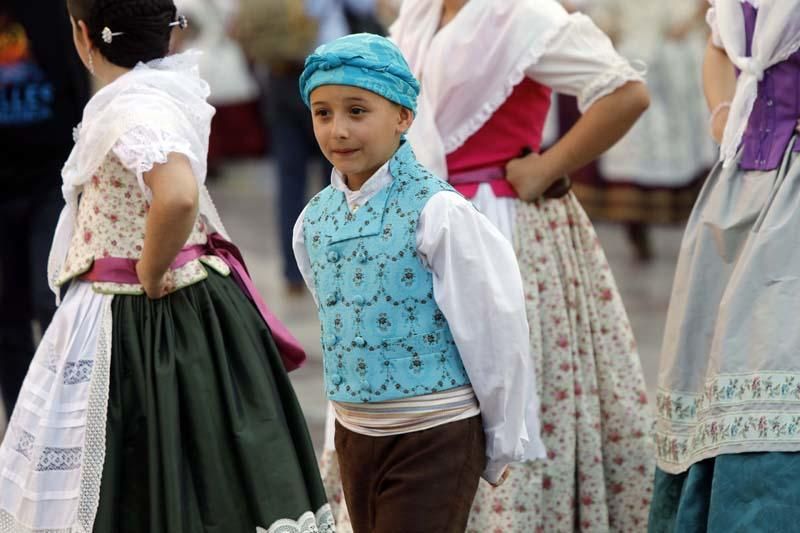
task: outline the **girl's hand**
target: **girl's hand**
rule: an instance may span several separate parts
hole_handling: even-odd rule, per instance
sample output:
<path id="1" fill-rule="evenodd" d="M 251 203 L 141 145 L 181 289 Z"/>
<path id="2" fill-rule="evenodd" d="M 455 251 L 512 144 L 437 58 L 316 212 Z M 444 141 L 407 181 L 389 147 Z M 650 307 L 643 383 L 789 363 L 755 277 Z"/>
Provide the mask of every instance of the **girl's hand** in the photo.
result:
<path id="1" fill-rule="evenodd" d="M 515 190 L 522 201 L 530 202 L 539 199 L 555 180 L 546 169 L 545 159 L 541 154 L 533 153 L 524 157 L 510 160 L 506 166 L 506 178 Z"/>
<path id="2" fill-rule="evenodd" d="M 153 276 L 144 265 L 142 261 L 136 263 L 136 270 L 140 283 L 149 299 L 155 300 L 159 299 L 167 295 L 170 291 L 172 286 L 169 270 L 160 276 Z"/>

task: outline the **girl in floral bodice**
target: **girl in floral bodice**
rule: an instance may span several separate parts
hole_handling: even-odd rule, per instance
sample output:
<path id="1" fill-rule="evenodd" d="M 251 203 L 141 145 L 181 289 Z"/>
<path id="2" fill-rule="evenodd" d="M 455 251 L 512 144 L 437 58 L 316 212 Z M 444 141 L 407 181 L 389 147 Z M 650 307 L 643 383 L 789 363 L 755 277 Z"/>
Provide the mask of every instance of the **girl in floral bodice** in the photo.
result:
<path id="1" fill-rule="evenodd" d="M 198 77 L 196 52 L 166 57 L 171 32 L 188 24 L 170 0 L 68 0 L 75 46 L 86 67 L 104 87 L 86 105 L 74 148 L 63 170 L 65 207 L 56 230 L 50 258 L 49 282 L 59 296 L 69 281 L 63 300 L 37 351 L 0 449 L 0 530 L 18 533 L 33 531 L 195 533 L 200 531 L 330 533 L 334 528 L 305 423 L 286 372 L 303 363 L 304 353 L 255 290 L 240 254 L 228 238 L 204 186 L 210 121 L 215 110 L 207 104 L 208 86 Z"/>

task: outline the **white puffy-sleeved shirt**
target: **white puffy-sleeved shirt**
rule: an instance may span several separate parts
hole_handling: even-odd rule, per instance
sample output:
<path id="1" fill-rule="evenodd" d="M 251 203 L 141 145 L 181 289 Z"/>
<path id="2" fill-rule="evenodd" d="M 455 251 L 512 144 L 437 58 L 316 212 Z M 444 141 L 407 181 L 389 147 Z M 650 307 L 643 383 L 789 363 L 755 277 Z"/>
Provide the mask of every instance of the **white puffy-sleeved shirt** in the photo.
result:
<path id="1" fill-rule="evenodd" d="M 508 463 L 544 458 L 544 450 L 539 434 L 539 402 L 530 350 L 529 333 L 521 278 L 512 246 L 494 226 L 457 192 L 442 191 L 432 196 L 420 213 L 416 235 L 417 249 L 426 269 L 432 272 L 434 298 L 447 320 L 479 404 L 486 438 L 487 462 L 484 478 L 491 482 L 498 481 Z M 357 191 L 350 190 L 338 170 L 332 172 L 331 186 L 343 192 L 351 212 L 359 208 L 392 182 L 387 162 Z M 316 301 L 310 259 L 305 246 L 303 228 L 305 209 L 294 227 L 293 246 L 299 268 Z"/>
<path id="2" fill-rule="evenodd" d="M 588 17 L 578 15 L 570 17 L 561 29 L 549 42 L 536 62 L 525 69 L 525 76 L 552 89 L 556 92 L 577 97 L 579 108 L 584 112 L 598 100 L 631 81 L 644 81 L 643 74 L 615 50 L 610 40 Z"/>

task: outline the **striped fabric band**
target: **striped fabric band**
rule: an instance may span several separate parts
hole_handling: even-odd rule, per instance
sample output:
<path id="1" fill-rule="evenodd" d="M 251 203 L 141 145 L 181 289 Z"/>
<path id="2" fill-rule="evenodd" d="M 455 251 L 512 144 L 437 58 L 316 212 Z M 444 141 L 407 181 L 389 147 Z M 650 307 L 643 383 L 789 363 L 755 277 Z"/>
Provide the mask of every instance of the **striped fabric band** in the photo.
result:
<path id="1" fill-rule="evenodd" d="M 480 414 L 479 404 L 471 386 L 467 385 L 449 390 L 426 395 L 374 403 L 353 403 L 333 402 L 336 419 L 344 427 L 354 432 L 369 436 L 385 436 L 398 435 L 428 429 L 475 416 Z"/>

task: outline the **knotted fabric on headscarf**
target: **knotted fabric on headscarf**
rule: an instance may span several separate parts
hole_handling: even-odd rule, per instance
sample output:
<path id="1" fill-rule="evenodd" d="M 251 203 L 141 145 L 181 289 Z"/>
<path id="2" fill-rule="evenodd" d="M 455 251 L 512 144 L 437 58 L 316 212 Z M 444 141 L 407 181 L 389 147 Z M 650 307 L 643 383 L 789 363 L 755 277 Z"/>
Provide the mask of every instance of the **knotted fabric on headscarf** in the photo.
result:
<path id="1" fill-rule="evenodd" d="M 310 107 L 310 95 L 313 90 L 324 85 L 344 85 L 358 87 L 375 93 L 415 112 L 420 86 L 399 49 L 390 40 L 377 35 L 362 33 L 343 37 L 321 46 L 306 59 L 304 70 L 300 78 L 300 91 L 305 104 Z"/>

